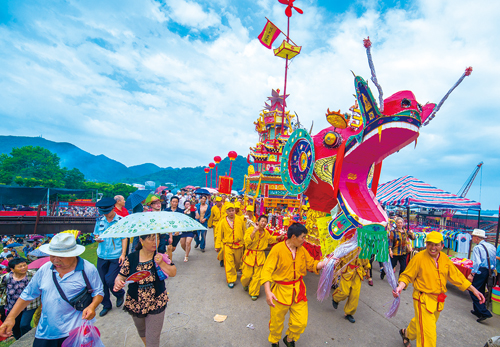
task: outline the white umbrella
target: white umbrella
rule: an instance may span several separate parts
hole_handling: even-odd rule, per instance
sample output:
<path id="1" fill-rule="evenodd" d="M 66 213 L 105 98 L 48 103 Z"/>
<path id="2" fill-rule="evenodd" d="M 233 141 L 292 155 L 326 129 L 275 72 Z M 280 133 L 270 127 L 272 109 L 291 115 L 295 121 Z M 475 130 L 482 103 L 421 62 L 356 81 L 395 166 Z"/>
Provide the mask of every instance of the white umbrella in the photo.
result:
<path id="1" fill-rule="evenodd" d="M 208 230 L 204 226 L 187 215 L 176 212 L 143 212 L 129 215 L 111 226 L 98 236 L 101 238 L 107 238 L 114 237 L 118 238 L 135 237 L 142 235 L 157 234 L 202 230 Z"/>

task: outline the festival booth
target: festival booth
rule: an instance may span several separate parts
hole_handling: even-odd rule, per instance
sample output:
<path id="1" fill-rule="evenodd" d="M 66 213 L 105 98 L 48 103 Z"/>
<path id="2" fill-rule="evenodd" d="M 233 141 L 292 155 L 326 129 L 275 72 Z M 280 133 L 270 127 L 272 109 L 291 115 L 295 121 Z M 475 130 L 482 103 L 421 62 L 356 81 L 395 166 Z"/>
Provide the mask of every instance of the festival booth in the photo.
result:
<path id="1" fill-rule="evenodd" d="M 377 198 L 382 205 L 387 207 L 391 206 L 406 207 L 408 211 L 412 207 L 421 207 L 448 210 L 446 211 L 469 210 L 480 211 L 481 204 L 472 200 L 449 193 L 428 184 L 411 176 L 405 176 L 380 185 L 377 192 Z M 438 231 L 443 234 L 445 247 L 447 254 L 453 253 L 450 257 L 459 270 L 466 276 L 471 273 L 472 262 L 468 258 L 470 252 L 471 240 L 470 233 L 464 230 L 446 230 L 446 218 L 453 214 L 449 213 L 445 213 L 442 218 L 444 218 L 440 228 L 420 227 L 417 225 L 412 226 L 408 223 L 410 229 L 415 232 L 416 240 L 413 241 L 413 247 L 416 249 L 425 247 L 425 239 L 427 234 L 432 231 Z"/>

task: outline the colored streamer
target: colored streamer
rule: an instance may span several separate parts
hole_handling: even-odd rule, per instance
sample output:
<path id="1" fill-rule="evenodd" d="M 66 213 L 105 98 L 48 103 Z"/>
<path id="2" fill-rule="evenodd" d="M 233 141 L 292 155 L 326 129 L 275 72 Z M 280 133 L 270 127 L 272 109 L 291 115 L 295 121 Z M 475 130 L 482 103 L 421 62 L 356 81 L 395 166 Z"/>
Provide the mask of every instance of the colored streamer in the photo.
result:
<path id="1" fill-rule="evenodd" d="M 385 261 L 387 262 L 383 262 L 383 264 L 384 270 L 387 276 L 388 282 L 393 289 L 395 291 L 398 285 L 398 281 L 396 280 L 392 265 L 390 261 Z M 400 303 L 400 296 L 398 296 L 398 297 L 394 299 L 392 304 L 389 310 L 385 315 L 387 318 L 392 318 L 396 316 Z"/>

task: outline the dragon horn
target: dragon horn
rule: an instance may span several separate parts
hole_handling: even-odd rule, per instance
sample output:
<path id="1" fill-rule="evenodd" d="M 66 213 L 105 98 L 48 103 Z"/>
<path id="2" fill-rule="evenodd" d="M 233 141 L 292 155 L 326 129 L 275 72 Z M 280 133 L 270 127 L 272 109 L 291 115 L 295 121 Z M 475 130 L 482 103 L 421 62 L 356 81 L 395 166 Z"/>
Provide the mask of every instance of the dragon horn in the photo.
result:
<path id="1" fill-rule="evenodd" d="M 472 67 L 467 67 L 465 71 L 461 77 L 459 79 L 445 95 L 441 100 L 437 106 L 435 106 L 431 113 L 423 124 L 423 126 L 424 126 L 428 125 L 431 120 L 435 117 L 435 115 L 439 110 L 448 97 L 459 84 L 463 81 L 465 77 L 470 75 L 472 72 Z"/>
<path id="2" fill-rule="evenodd" d="M 371 79 L 377 88 L 379 93 L 380 112 L 383 113 L 384 109 L 383 97 L 383 93 L 382 88 L 378 82 L 376 76 L 375 68 L 373 62 L 371 54 L 371 42 L 369 38 L 370 37 L 366 37 L 368 38 L 363 40 L 364 47 L 365 47 L 372 76 Z"/>

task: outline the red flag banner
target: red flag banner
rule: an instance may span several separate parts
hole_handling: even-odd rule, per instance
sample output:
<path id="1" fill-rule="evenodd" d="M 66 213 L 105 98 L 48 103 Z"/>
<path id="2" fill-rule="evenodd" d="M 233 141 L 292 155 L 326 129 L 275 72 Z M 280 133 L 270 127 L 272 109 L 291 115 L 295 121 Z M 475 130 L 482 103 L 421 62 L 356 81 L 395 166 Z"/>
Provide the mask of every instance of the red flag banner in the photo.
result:
<path id="1" fill-rule="evenodd" d="M 263 30 L 259 36 L 258 37 L 258 38 L 263 45 L 269 49 L 273 48 L 272 47 L 272 43 L 274 42 L 281 32 L 273 23 L 268 20 Z"/>

